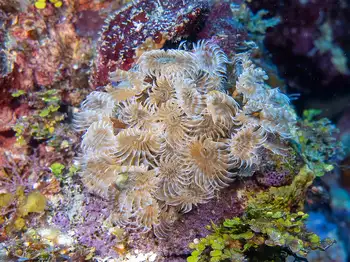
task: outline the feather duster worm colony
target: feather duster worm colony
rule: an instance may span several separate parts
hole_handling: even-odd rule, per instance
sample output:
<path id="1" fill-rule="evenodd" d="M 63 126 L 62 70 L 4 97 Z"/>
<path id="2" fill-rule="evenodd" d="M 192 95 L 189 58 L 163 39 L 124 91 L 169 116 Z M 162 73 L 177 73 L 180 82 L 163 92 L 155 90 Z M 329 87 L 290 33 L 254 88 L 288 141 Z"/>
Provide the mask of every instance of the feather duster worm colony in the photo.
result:
<path id="1" fill-rule="evenodd" d="M 117 70 L 110 75 L 111 84 L 106 87 L 106 92 L 92 92 L 83 103 L 80 112 L 76 114 L 74 122 L 77 131 L 86 130 L 81 146 L 82 154 L 80 160 L 82 171 L 82 179 L 88 189 L 104 198 L 116 199 L 116 207 L 115 222 L 121 226 L 147 231 L 153 228 L 155 233 L 160 237 L 164 236 L 171 220 L 177 218 L 174 214 L 189 212 L 196 205 L 205 203 L 215 196 L 216 191 L 228 186 L 238 176 L 251 174 L 254 166 L 258 167 L 261 159 L 261 150 L 269 150 L 273 154 L 282 154 L 283 150 L 274 145 L 280 144 L 291 136 L 295 128 L 296 116 L 289 103 L 289 99 L 277 89 L 272 89 L 263 82 L 267 79 L 266 73 L 251 62 L 248 54 L 237 54 L 234 60 L 236 83 L 232 96 L 225 89 L 227 73 L 226 65 L 229 61 L 223 51 L 215 44 L 209 41 L 201 41 L 193 46 L 193 50 L 155 50 L 144 52 L 140 57 L 134 67 L 128 71 Z"/>

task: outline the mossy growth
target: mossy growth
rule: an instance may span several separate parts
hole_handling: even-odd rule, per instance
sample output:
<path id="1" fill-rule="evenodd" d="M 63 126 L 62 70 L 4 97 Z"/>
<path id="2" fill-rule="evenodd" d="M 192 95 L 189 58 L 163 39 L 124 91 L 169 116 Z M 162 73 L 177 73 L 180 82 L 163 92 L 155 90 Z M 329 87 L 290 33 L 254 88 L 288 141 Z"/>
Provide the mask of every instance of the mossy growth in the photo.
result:
<path id="1" fill-rule="evenodd" d="M 315 177 L 314 173 L 309 168 L 306 164 L 300 170 L 298 174 L 290 185 L 279 187 L 273 187 L 269 188 L 269 190 L 258 193 L 251 193 L 247 192 L 248 200 L 248 207 L 252 210 L 249 212 L 258 212 L 258 214 L 261 210 L 272 211 L 270 210 L 290 212 L 291 211 L 302 210 L 306 194 L 307 189 L 312 183 Z"/>
<path id="2" fill-rule="evenodd" d="M 304 159 L 304 160 L 316 176 L 322 176 L 327 172 L 331 171 L 334 167 L 332 163 L 342 158 L 344 153 L 343 152 L 342 144 L 336 139 L 335 134 L 339 131 L 327 118 L 315 119 L 321 114 L 320 110 L 311 109 L 303 111 L 303 118 L 298 122 L 299 128 L 295 137 L 297 141 L 296 147 Z"/>
<path id="3" fill-rule="evenodd" d="M 46 90 L 29 94 L 22 94 L 15 93 L 11 95 L 17 97 L 21 96 L 21 99 L 27 99 L 28 101 L 32 101 L 33 107 L 32 114 L 24 118 L 19 119 L 13 129 L 16 133 L 17 141 L 17 145 L 22 146 L 28 144 L 31 139 L 40 140 L 46 140 L 52 137 L 56 128 L 65 118 L 64 114 L 59 112 L 60 106 L 60 95 L 58 91 L 54 89 Z"/>
<path id="4" fill-rule="evenodd" d="M 224 261 L 286 261 L 287 256 L 293 256 L 296 261 L 302 261 L 309 251 L 318 249 L 324 250 L 334 242 L 328 239 L 321 241 L 317 235 L 306 231 L 304 222 L 309 216 L 301 211 L 307 187 L 312 183 L 314 176 L 311 170 L 306 166 L 301 169 L 291 185 L 277 188 L 271 188 L 267 191 L 248 196 L 248 205 L 243 216 L 225 220 L 221 225 L 212 225 L 207 227 L 211 232 L 208 236 L 190 244 L 190 248 L 194 250 L 191 255 L 187 260 L 188 262 L 207 261 L 213 262 Z"/>
<path id="5" fill-rule="evenodd" d="M 27 93 L 23 90 L 18 90 L 16 91 L 11 94 L 12 96 L 12 97 L 16 98 L 21 96 Z"/>
<path id="6" fill-rule="evenodd" d="M 55 177 L 57 179 L 62 182 L 62 181 L 66 181 L 69 178 L 74 176 L 80 170 L 79 166 L 72 164 L 72 165 L 68 167 L 58 162 L 54 162 L 54 163 L 50 165 L 50 170 Z"/>
<path id="7" fill-rule="evenodd" d="M 51 164 L 50 168 L 51 172 L 55 175 L 56 178 L 58 178 L 62 177 L 63 172 L 65 168 L 65 166 L 63 164 L 56 162 L 52 164 Z"/>

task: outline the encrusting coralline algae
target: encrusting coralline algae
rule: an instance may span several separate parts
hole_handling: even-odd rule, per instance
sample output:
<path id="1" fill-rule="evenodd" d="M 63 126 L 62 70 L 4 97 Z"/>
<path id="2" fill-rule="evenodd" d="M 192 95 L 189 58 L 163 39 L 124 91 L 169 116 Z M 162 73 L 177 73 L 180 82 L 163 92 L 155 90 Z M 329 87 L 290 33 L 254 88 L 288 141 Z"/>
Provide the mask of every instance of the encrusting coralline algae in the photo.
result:
<path id="1" fill-rule="evenodd" d="M 259 167 L 262 149 L 283 157 L 288 150 L 288 140 L 295 130 L 296 115 L 289 103 L 289 99 L 277 89 L 272 89 L 263 82 L 268 78 L 265 72 L 253 64 L 247 53 L 237 54 L 233 60 L 236 82 L 233 88 L 227 84 L 227 66 L 230 62 L 219 46 L 210 41 L 199 41 L 191 50 L 183 49 L 157 50 L 147 51 L 142 54 L 133 68 L 128 71 L 118 70 L 110 74 L 110 83 L 105 88 L 106 92 L 93 91 L 82 104 L 81 111 L 75 115 L 74 123 L 76 130 L 85 131 L 81 145 L 82 154 L 79 158 L 82 180 L 89 191 L 107 199 L 116 199 L 116 211 L 112 216 L 115 223 L 122 227 L 144 231 L 153 230 L 157 237 L 163 238 L 180 213 L 186 213 L 199 204 L 203 204 L 215 197 L 217 191 L 226 187 L 238 177 L 251 176 Z"/>

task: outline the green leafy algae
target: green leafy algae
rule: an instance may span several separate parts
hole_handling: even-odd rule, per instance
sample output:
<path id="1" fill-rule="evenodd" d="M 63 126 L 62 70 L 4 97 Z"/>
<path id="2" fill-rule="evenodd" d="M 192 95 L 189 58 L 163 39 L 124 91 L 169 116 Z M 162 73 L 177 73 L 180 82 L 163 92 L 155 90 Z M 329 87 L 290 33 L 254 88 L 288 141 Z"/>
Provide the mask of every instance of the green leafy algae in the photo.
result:
<path id="1" fill-rule="evenodd" d="M 65 168 L 65 166 L 63 164 L 56 162 L 52 164 L 51 163 L 50 169 L 54 175 L 58 178 L 62 177 L 63 171 Z"/>
<path id="2" fill-rule="evenodd" d="M 334 242 L 328 239 L 321 241 L 317 235 L 306 231 L 304 222 L 309 216 L 301 211 L 305 197 L 306 190 L 312 182 L 314 178 L 313 172 L 305 165 L 290 185 L 276 188 L 272 186 L 269 190 L 248 195 L 248 205 L 243 216 L 225 220 L 221 225 L 212 224 L 209 228 L 211 233 L 207 236 L 194 243 L 190 243 L 190 248 L 194 249 L 187 261 L 208 261 L 212 262 L 225 261 L 285 261 L 286 257 L 293 256 L 302 261 L 309 251 L 319 249 L 323 250 Z"/>
<path id="3" fill-rule="evenodd" d="M 32 114 L 31 114 L 24 118 L 19 119 L 13 129 L 16 133 L 17 143 L 19 146 L 23 146 L 27 145 L 32 138 L 39 140 L 46 140 L 52 137 L 56 128 L 65 118 L 64 114 L 59 112 L 60 106 L 60 95 L 58 91 L 54 89 L 50 89 L 48 90 L 40 91 L 27 94 L 20 92 L 13 93 L 12 96 L 17 97 L 23 97 L 24 101 L 26 99 L 30 100 L 33 105 Z"/>
<path id="4" fill-rule="evenodd" d="M 45 211 L 46 205 L 46 199 L 44 195 L 37 191 L 33 191 L 29 193 L 25 193 L 23 187 L 18 187 L 15 193 L 8 193 L 0 194 L 0 210 L 2 211 L 2 215 L 0 217 L 0 225 L 4 228 L 7 235 L 12 234 L 10 233 L 20 231 L 25 228 L 26 224 L 26 220 L 27 216 L 31 213 L 40 213 Z"/>

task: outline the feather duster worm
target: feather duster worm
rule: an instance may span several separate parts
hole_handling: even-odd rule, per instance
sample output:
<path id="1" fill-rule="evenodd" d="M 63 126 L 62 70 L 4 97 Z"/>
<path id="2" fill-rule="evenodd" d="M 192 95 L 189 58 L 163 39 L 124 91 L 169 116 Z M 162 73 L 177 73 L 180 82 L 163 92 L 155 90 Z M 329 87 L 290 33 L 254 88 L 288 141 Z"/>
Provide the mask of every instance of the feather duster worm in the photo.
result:
<path id="1" fill-rule="evenodd" d="M 201 116 L 195 118 L 188 121 L 187 126 L 188 126 L 190 135 L 194 137 L 209 137 L 213 139 L 217 139 L 222 138 L 227 136 L 229 132 L 229 130 L 227 127 L 220 123 L 215 123 L 213 119 L 212 115 L 209 114 L 204 112 Z"/>
<path id="2" fill-rule="evenodd" d="M 236 84 L 236 92 L 243 95 L 245 101 L 246 101 L 257 96 L 264 96 L 265 89 L 264 86 L 264 81 L 268 79 L 266 72 L 260 68 L 258 68 L 248 60 L 244 57 L 242 64 L 242 71 L 238 77 Z"/>
<path id="3" fill-rule="evenodd" d="M 111 121 L 101 120 L 91 124 L 84 135 L 82 140 L 81 145 L 82 150 L 86 155 L 89 151 L 96 154 L 107 154 L 111 152 L 115 148 L 117 143 L 116 138 L 113 131 L 113 126 Z"/>
<path id="4" fill-rule="evenodd" d="M 178 218 L 179 217 L 177 213 L 176 208 L 172 207 L 163 210 L 162 211 L 159 218 L 159 222 L 158 224 L 154 226 L 154 233 L 158 239 L 163 239 L 167 238 L 168 235 L 171 230 L 172 230 L 173 226 L 172 227 L 173 224 Z"/>
<path id="5" fill-rule="evenodd" d="M 129 99 L 131 100 L 124 101 L 118 104 L 117 109 L 117 118 L 123 122 L 124 123 L 131 127 L 136 127 L 141 129 L 146 128 L 146 129 L 151 127 L 151 123 L 150 120 L 152 113 L 145 107 L 140 103 L 133 99 Z"/>
<path id="6" fill-rule="evenodd" d="M 204 190 L 213 190 L 222 188 L 228 185 L 229 182 L 233 180 L 228 177 L 232 175 L 228 170 L 229 166 L 228 161 L 228 156 L 224 149 L 224 143 L 216 142 L 209 138 L 202 137 L 198 139 L 194 139 L 188 143 L 184 149 L 181 168 L 189 176 L 193 177 L 193 183 Z"/>
<path id="7" fill-rule="evenodd" d="M 196 90 L 194 81 L 190 79 L 177 79 L 174 84 L 174 86 L 178 103 L 181 107 L 183 111 L 186 115 L 191 116 L 195 115 L 196 116 L 202 113 L 202 111 L 206 108 L 205 97 L 206 96 L 202 95 Z"/>
<path id="8" fill-rule="evenodd" d="M 188 76 L 190 77 L 198 71 L 196 61 L 193 55 L 189 52 L 181 50 L 153 50 L 148 52 L 143 53 L 137 62 L 140 68 L 140 71 L 145 74 L 157 77 L 163 76 L 170 77 L 181 77 Z"/>
<path id="9" fill-rule="evenodd" d="M 115 101 L 112 96 L 104 92 L 100 92 L 94 91 L 88 95 L 86 99 L 81 105 L 81 111 L 75 114 L 73 121 L 73 126 L 76 131 L 83 131 L 87 129 L 93 122 L 98 121 L 103 119 L 107 119 L 112 116 L 114 111 L 115 105 Z"/>
<path id="10" fill-rule="evenodd" d="M 148 92 L 148 96 L 145 101 L 145 104 L 147 108 L 153 111 L 159 107 L 160 105 L 165 103 L 171 99 L 175 98 L 175 92 L 173 87 L 171 83 L 164 77 L 159 77 L 155 82 Z"/>
<path id="11" fill-rule="evenodd" d="M 191 181 L 191 177 L 186 174 L 183 170 L 179 168 L 180 163 L 178 155 L 172 154 L 168 154 L 168 155 L 161 157 L 160 161 L 158 165 L 159 167 L 159 172 L 158 176 L 161 181 L 161 185 L 159 189 L 158 195 L 162 195 L 164 200 L 170 197 L 170 198 L 175 196 L 179 194 L 184 187 L 190 185 Z"/>
<path id="12" fill-rule="evenodd" d="M 176 100 L 169 100 L 159 108 L 159 110 L 155 113 L 154 120 L 161 123 L 165 140 L 172 146 L 175 146 L 181 144 L 189 139 L 188 133 L 189 131 L 187 124 L 188 121 L 182 109 Z"/>
<path id="13" fill-rule="evenodd" d="M 234 166 L 249 168 L 254 164 L 259 164 L 259 157 L 258 150 L 263 144 L 267 138 L 266 134 L 261 128 L 257 128 L 253 126 L 245 126 L 239 130 L 239 131 L 232 135 L 231 139 L 228 140 L 227 144 L 229 152 L 230 161 L 234 163 Z"/>
<path id="14" fill-rule="evenodd" d="M 158 186 L 158 180 L 156 176 L 156 169 L 144 172 L 128 172 L 127 174 L 129 183 L 125 189 L 121 191 L 118 202 L 120 215 L 117 219 L 117 223 L 124 226 L 128 226 L 134 229 L 140 228 L 144 231 L 147 231 L 151 229 L 153 224 L 158 224 L 159 210 L 160 210 L 157 202 L 153 196 Z"/>
<path id="15" fill-rule="evenodd" d="M 178 195 L 167 200 L 167 204 L 173 206 L 177 206 L 182 213 L 187 213 L 191 211 L 193 207 L 193 206 L 197 206 L 199 204 L 204 204 L 214 197 L 214 191 L 203 190 L 203 189 L 195 185 L 190 185 L 182 190 Z"/>
<path id="16" fill-rule="evenodd" d="M 209 41 L 204 40 L 200 40 L 198 43 L 193 45 L 193 52 L 196 57 L 199 64 L 200 69 L 209 74 L 215 75 L 221 77 L 226 77 L 226 64 L 229 62 L 224 52 L 220 48 L 219 46 Z"/>
<path id="17" fill-rule="evenodd" d="M 155 160 L 160 151 L 160 147 L 162 142 L 162 138 L 158 135 L 149 130 L 142 130 L 135 128 L 130 128 L 120 131 L 115 139 L 117 144 L 115 148 L 114 156 L 118 159 L 118 162 L 124 165 L 139 165 L 143 164 L 148 165 L 155 165 Z"/>
<path id="18" fill-rule="evenodd" d="M 224 93 L 217 91 L 212 91 L 208 93 L 206 101 L 208 114 L 209 113 L 211 115 L 214 123 L 220 123 L 224 126 L 227 127 L 231 127 L 232 125 L 232 118 L 235 116 L 237 111 L 238 111 L 239 105 L 233 98 L 229 96 Z"/>

